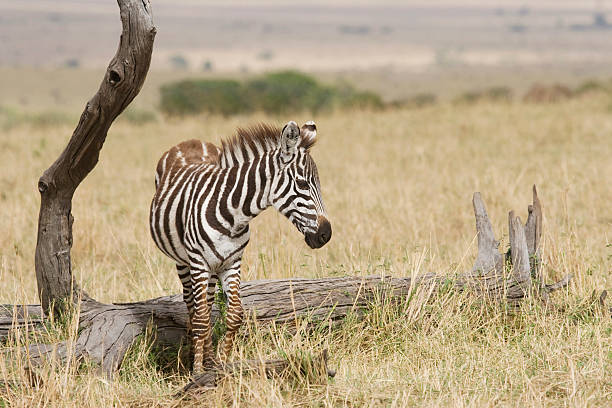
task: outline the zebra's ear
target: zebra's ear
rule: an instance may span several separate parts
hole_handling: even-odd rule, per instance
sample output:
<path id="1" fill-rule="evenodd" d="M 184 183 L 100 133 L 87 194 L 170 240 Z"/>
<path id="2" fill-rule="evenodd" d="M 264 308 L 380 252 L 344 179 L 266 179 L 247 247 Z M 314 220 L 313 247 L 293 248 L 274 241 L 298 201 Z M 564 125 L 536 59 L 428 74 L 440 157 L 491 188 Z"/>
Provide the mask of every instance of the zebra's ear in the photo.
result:
<path id="1" fill-rule="evenodd" d="M 283 128 L 281 135 L 281 144 L 283 153 L 288 154 L 295 150 L 298 143 L 300 139 L 300 130 L 296 122 L 290 120 Z"/>
<path id="2" fill-rule="evenodd" d="M 301 128 L 302 140 L 300 146 L 308 150 L 315 144 L 316 140 L 317 133 L 317 129 L 314 121 L 307 121 Z"/>
<path id="3" fill-rule="evenodd" d="M 311 120 L 304 123 L 301 128 L 302 138 L 306 140 L 310 140 L 314 143 L 316 139 L 317 131 L 316 125 L 314 121 Z"/>

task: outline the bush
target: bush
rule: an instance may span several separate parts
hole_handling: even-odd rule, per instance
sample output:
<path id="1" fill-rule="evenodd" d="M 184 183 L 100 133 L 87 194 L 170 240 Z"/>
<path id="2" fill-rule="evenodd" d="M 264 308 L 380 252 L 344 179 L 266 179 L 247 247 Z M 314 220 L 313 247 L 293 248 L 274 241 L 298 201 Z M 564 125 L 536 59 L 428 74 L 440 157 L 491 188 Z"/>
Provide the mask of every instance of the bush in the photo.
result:
<path id="1" fill-rule="evenodd" d="M 349 95 L 343 100 L 341 100 L 341 105 L 346 108 L 367 109 L 381 109 L 385 107 L 384 103 L 379 95 L 373 92 L 369 91 L 356 91 Z"/>
<path id="2" fill-rule="evenodd" d="M 467 91 L 455 98 L 453 101 L 458 104 L 472 104 L 477 102 L 482 99 L 483 94 L 479 91 Z"/>
<path id="3" fill-rule="evenodd" d="M 236 114 L 255 110 L 273 114 L 281 114 L 304 111 L 315 113 L 336 108 L 370 108 L 375 109 L 385 107 L 380 96 L 372 92 L 358 91 L 347 85 L 335 87 L 320 84 L 311 76 L 295 71 L 281 71 L 254 78 L 243 83 L 237 81 L 224 79 L 218 80 L 185 80 L 165 85 L 161 88 L 161 100 L 160 109 L 165 113 L 171 115 L 181 115 L 198 114 L 203 112 L 218 113 L 225 115 Z"/>
<path id="4" fill-rule="evenodd" d="M 203 64 L 202 65 L 202 70 L 206 72 L 210 72 L 213 71 L 214 65 L 213 67 L 213 62 L 210 60 L 205 60 Z"/>
<path id="5" fill-rule="evenodd" d="M 305 110 L 314 112 L 330 105 L 333 92 L 318 84 L 316 80 L 310 76 L 294 71 L 283 71 L 274 73 L 267 74 L 262 77 L 248 81 L 245 86 L 248 97 L 255 109 L 270 113 L 284 113 Z"/>
<path id="6" fill-rule="evenodd" d="M 512 90 L 507 87 L 493 87 L 488 89 L 483 93 L 488 100 L 495 101 L 509 102 L 512 100 L 513 94 Z"/>
<path id="7" fill-rule="evenodd" d="M 492 87 L 484 90 L 476 91 L 469 91 L 462 94 L 455 98 L 453 102 L 460 104 L 472 104 L 480 101 L 501 102 L 511 102 L 513 94 L 511 89 L 507 87 L 503 87 Z"/>
<path id="8" fill-rule="evenodd" d="M 595 80 L 587 80 L 579 85 L 574 91 L 574 95 L 582 95 L 590 93 L 601 92 L 608 92 L 609 90 L 608 86 L 599 81 Z"/>
<path id="9" fill-rule="evenodd" d="M 160 109 L 164 112 L 171 115 L 181 115 L 198 114 L 203 112 L 218 113 L 225 115 L 240 113 L 251 109 L 245 97 L 242 85 L 237 81 L 220 79 L 222 80 L 185 80 L 165 85 L 161 87 L 161 100 Z"/>
<path id="10" fill-rule="evenodd" d="M 171 65 L 174 69 L 185 70 L 187 69 L 189 65 L 188 62 L 183 56 L 179 55 L 175 55 L 175 56 L 170 57 L 169 61 Z"/>
<path id="11" fill-rule="evenodd" d="M 572 91 L 567 87 L 559 84 L 551 85 L 534 84 L 525 95 L 523 98 L 523 102 L 534 103 L 550 103 L 557 102 L 571 98 L 573 95 Z"/>

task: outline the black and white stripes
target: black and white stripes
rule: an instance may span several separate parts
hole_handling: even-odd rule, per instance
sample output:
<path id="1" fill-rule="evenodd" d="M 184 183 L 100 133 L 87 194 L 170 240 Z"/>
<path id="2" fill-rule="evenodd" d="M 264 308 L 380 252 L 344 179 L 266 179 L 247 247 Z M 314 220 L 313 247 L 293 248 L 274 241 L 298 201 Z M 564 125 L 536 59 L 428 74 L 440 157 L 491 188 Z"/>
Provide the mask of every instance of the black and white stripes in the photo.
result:
<path id="1" fill-rule="evenodd" d="M 161 157 L 156 171 L 156 191 L 151 205 L 150 222 L 152 236 L 159 248 L 176 262 L 178 275 L 183 285 L 183 295 L 189 311 L 194 350 L 194 371 L 202 371 L 203 365 L 213 362 L 210 316 L 216 281 L 220 279 L 228 300 L 226 336 L 220 347 L 221 358 L 226 359 L 231 349 L 235 334 L 241 324 L 243 312 L 239 294 L 241 261 L 244 249 L 249 240 L 249 221 L 271 205 L 287 217 L 305 237 L 306 243 L 312 248 L 319 248 L 331 239 L 331 230 L 320 193 L 320 185 L 316 166 L 308 151 L 316 140 L 316 125 L 309 121 L 300 129 L 295 122 L 290 122 L 282 129 L 262 124 L 248 129 L 239 129 L 236 135 L 222 142 L 222 147 L 194 140 L 184 142 L 172 148 Z"/>

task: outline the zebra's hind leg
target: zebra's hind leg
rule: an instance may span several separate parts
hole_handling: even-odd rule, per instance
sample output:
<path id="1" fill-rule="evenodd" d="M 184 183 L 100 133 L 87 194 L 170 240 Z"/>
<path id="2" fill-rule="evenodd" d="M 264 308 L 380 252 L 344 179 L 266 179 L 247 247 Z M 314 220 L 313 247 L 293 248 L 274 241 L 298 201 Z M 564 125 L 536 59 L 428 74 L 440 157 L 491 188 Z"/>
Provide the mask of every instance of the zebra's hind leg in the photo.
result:
<path id="1" fill-rule="evenodd" d="M 217 274 L 211 273 L 208 280 L 207 291 L 207 296 L 206 296 L 208 307 L 212 315 L 213 306 L 215 299 L 216 288 L 218 279 Z M 214 330 L 215 326 L 212 322 L 212 316 L 211 319 L 211 339 L 213 339 L 215 334 L 214 335 Z M 214 350 L 214 345 L 212 351 L 213 356 L 215 355 Z M 217 346 L 219 347 L 220 342 Z"/>
<path id="2" fill-rule="evenodd" d="M 184 265 L 176 264 L 177 273 L 182 285 L 183 289 L 183 299 L 186 305 L 188 311 L 187 332 L 188 336 L 191 336 L 191 327 L 194 310 L 192 284 L 190 270 L 188 265 Z"/>
<path id="3" fill-rule="evenodd" d="M 215 274 L 211 274 L 209 277 L 207 289 L 207 302 L 212 312 L 212 306 L 215 299 L 215 295 L 218 277 Z"/>
<path id="4" fill-rule="evenodd" d="M 202 373 L 204 368 L 214 364 L 213 355 L 211 329 L 211 309 L 206 299 L 210 272 L 197 265 L 192 264 L 190 268 L 193 289 L 194 305 L 194 312 L 192 320 L 192 328 L 193 338 L 192 347 L 194 352 L 193 373 Z"/>
<path id="5" fill-rule="evenodd" d="M 232 266 L 221 273 L 219 277 L 222 281 L 223 289 L 227 297 L 226 320 L 226 332 L 223 340 L 220 344 L 219 352 L 221 361 L 226 362 L 232 349 L 235 336 L 242 324 L 243 318 L 243 309 L 240 297 L 240 259 L 232 265 Z"/>

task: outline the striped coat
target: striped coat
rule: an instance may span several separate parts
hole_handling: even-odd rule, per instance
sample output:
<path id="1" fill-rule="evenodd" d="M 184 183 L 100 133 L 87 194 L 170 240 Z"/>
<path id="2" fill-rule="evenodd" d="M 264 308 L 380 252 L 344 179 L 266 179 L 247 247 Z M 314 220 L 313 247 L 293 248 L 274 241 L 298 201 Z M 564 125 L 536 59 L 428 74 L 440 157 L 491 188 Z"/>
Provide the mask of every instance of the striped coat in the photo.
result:
<path id="1" fill-rule="evenodd" d="M 202 371 L 203 366 L 214 362 L 212 346 L 210 315 L 217 280 L 220 280 L 227 297 L 226 334 L 219 350 L 221 359 L 225 360 L 230 353 L 235 335 L 242 322 L 243 312 L 239 294 L 241 258 L 249 239 L 249 221 L 269 206 L 273 206 L 288 218 L 305 237 L 306 243 L 312 248 L 318 248 L 326 244 L 331 237 L 331 229 L 321 197 L 317 168 L 309 152 L 316 139 L 316 125 L 310 121 L 300 128 L 293 122 L 288 122 L 282 129 L 262 124 L 248 129 L 238 129 L 236 136 L 223 141 L 220 148 L 210 143 L 191 140 L 175 146 L 162 155 L 156 170 L 156 191 L 151 205 L 150 218 L 151 234 L 159 249 L 176 262 L 178 274 L 183 286 L 183 296 L 189 312 L 189 327 L 193 337 L 194 371 Z"/>

